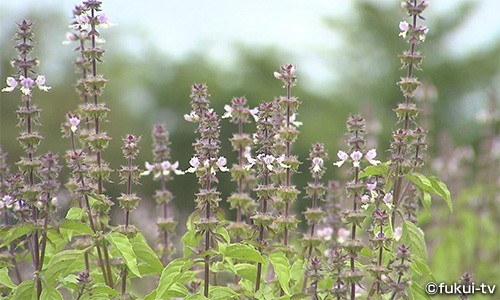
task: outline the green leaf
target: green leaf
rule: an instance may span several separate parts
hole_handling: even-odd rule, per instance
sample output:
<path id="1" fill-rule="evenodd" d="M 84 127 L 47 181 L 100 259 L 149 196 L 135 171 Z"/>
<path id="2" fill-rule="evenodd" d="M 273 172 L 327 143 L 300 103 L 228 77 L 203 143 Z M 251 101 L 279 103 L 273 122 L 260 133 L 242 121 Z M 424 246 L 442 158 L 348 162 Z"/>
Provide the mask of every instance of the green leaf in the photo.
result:
<path id="1" fill-rule="evenodd" d="M 139 231 L 135 237 L 130 240 L 130 243 L 135 254 L 139 262 L 138 264 L 138 268 L 141 274 L 144 275 L 159 274 L 163 271 L 163 266 L 155 252 L 151 249 L 143 235 Z"/>
<path id="2" fill-rule="evenodd" d="M 147 296 L 146 299 L 164 299 L 169 291 L 174 289 L 173 285 L 176 283 L 183 284 L 185 279 L 187 281 L 190 277 L 185 278 L 181 275 L 192 266 L 193 262 L 192 260 L 181 258 L 172 261 L 164 268 L 159 280 L 158 287 Z"/>
<path id="3" fill-rule="evenodd" d="M 365 177 L 372 176 L 376 176 L 383 175 L 387 174 L 389 170 L 388 166 L 389 162 L 387 162 L 374 166 L 374 165 L 366 167 L 365 169 L 360 172 L 359 177 L 361 179 Z"/>
<path id="4" fill-rule="evenodd" d="M 414 281 L 412 281 L 410 288 L 412 292 L 413 299 L 432 299 L 419 284 Z"/>
<path id="5" fill-rule="evenodd" d="M 436 279 L 433 274 L 431 270 L 425 261 L 419 258 L 415 258 L 414 260 L 413 258 L 413 263 L 415 266 L 425 278 L 434 282 L 436 282 Z"/>
<path id="6" fill-rule="evenodd" d="M 224 239 L 227 242 L 225 243 L 230 243 L 231 240 L 228 232 L 226 228 L 222 227 L 218 227 L 216 231 L 216 233 L 220 234 Z"/>
<path id="7" fill-rule="evenodd" d="M 302 288 L 302 284 L 304 279 L 305 271 L 305 264 L 303 260 L 301 259 L 297 259 L 293 264 L 291 268 L 291 278 L 292 282 L 294 282 L 293 286 L 293 290 L 294 294 L 300 292 Z"/>
<path id="8" fill-rule="evenodd" d="M 64 220 L 60 223 L 60 227 L 62 234 L 65 234 L 70 241 L 72 237 L 73 236 L 87 235 L 91 235 L 94 233 L 88 224 L 82 222 L 77 220 Z"/>
<path id="9" fill-rule="evenodd" d="M 30 224 L 24 224 L 20 225 L 14 225 L 13 227 L 9 228 L 5 237 L 1 245 L 0 244 L 0 248 L 4 247 L 8 245 L 13 241 L 21 237 L 31 233 L 34 232 L 34 226 Z"/>
<path id="10" fill-rule="evenodd" d="M 44 286 L 40 297 L 41 300 L 63 300 L 63 298 L 59 291 L 56 289 L 50 286 Z"/>
<path id="11" fill-rule="evenodd" d="M 119 297 L 119 293 L 114 289 L 103 283 L 95 283 L 92 288 L 92 292 L 98 294 L 104 294 L 112 297 L 110 297 L 110 299 L 114 297 Z"/>
<path id="12" fill-rule="evenodd" d="M 235 270 L 237 275 L 252 282 L 254 285 L 256 281 L 257 266 L 253 264 L 243 263 L 239 263 L 234 266 L 234 270 Z"/>
<path id="13" fill-rule="evenodd" d="M 430 213 L 430 207 L 432 199 L 430 194 L 426 192 L 422 192 L 423 195 L 421 196 L 422 202 L 422 204 L 425 210 L 429 215 Z"/>
<path id="14" fill-rule="evenodd" d="M 270 261 L 273 266 L 279 282 L 281 287 L 285 294 L 290 295 L 291 293 L 289 285 L 291 276 L 290 271 L 291 267 L 289 262 L 287 258 L 284 253 L 280 252 L 271 252 L 270 255 Z"/>
<path id="15" fill-rule="evenodd" d="M 112 232 L 105 235 L 106 240 L 108 240 L 118 251 L 124 259 L 129 270 L 137 277 L 142 277 L 138 269 L 136 256 L 133 249 L 131 244 L 126 236 L 120 233 L 116 232 Z"/>
<path id="16" fill-rule="evenodd" d="M 46 282 L 47 286 L 54 286 L 58 279 L 60 275 L 64 276 L 78 270 L 82 270 L 84 267 L 83 250 L 64 250 L 64 251 L 54 254 L 47 265 L 46 269 L 42 271 L 42 275 Z"/>
<path id="17" fill-rule="evenodd" d="M 410 251 L 411 253 L 424 261 L 426 261 L 428 257 L 425 240 L 424 235 L 422 230 L 413 223 L 409 221 L 405 220 L 403 224 L 403 228 L 402 239 L 404 244 L 410 247 Z"/>
<path id="18" fill-rule="evenodd" d="M 85 211 L 84 209 L 77 207 L 73 207 L 71 208 L 70 208 L 66 215 L 66 219 L 71 220 L 81 220 Z"/>
<path id="19" fill-rule="evenodd" d="M 224 255 L 227 257 L 234 258 L 241 260 L 245 260 L 249 261 L 258 262 L 264 263 L 264 260 L 262 256 L 259 251 L 255 250 L 253 247 L 239 243 L 234 243 L 236 244 L 232 244 L 227 247 Z"/>
<path id="20" fill-rule="evenodd" d="M 236 298 L 240 295 L 234 291 L 230 288 L 221 286 L 211 286 L 210 289 L 208 298 L 212 300 L 217 300 L 234 299 Z"/>
<path id="21" fill-rule="evenodd" d="M 430 176 L 426 177 L 425 175 L 416 172 L 404 175 L 416 186 L 424 191 L 436 194 L 437 195 L 444 199 L 448 206 L 451 212 L 453 211 L 452 204 L 451 195 L 447 187 L 439 178 L 434 176 Z M 422 199 L 423 203 L 426 199 Z"/>
<path id="22" fill-rule="evenodd" d="M 16 286 L 11 280 L 11 279 L 8 274 L 8 269 L 5 267 L 4 267 L 0 269 L 0 284 L 12 289 L 17 287 Z"/>
<path id="23" fill-rule="evenodd" d="M 14 294 L 12 299 L 21 299 L 25 300 L 36 299 L 34 280 L 27 280 L 22 282 L 18 285 L 14 291 Z"/>
<path id="24" fill-rule="evenodd" d="M 437 193 L 439 195 L 444 199 L 448 206 L 451 213 L 453 212 L 453 207 L 451 198 L 451 194 L 446 185 L 446 184 L 441 181 L 438 177 L 434 176 L 430 176 L 428 177 L 433 187 Z"/>

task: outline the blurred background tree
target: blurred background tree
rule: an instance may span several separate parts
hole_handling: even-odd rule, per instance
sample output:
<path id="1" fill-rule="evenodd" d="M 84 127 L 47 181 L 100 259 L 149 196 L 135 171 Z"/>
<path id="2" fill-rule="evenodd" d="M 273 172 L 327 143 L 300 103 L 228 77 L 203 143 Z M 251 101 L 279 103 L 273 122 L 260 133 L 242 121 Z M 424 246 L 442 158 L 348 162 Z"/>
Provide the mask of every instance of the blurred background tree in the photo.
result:
<path id="1" fill-rule="evenodd" d="M 483 47 L 457 55 L 454 50 L 447 47 L 447 40 L 471 15 L 477 2 L 465 2 L 449 11 L 428 15 L 429 40 L 421 50 L 425 57 L 421 79 L 426 87 L 422 96 L 423 117 L 429 134 L 430 153 L 427 166 L 430 170 L 433 165 L 444 174 L 442 165 L 461 144 L 473 154 L 459 170 L 461 176 L 450 189 L 455 200 L 455 214 L 446 214 L 444 205 L 435 202 L 432 220 L 425 216 L 421 221 L 427 224 L 433 270 L 438 281 L 457 281 L 462 271 L 474 272 L 477 280 L 500 278 L 500 252 L 498 243 L 499 211 L 498 170 L 493 170 L 498 166 L 499 138 L 498 111 L 489 122 L 477 122 L 475 114 L 489 105 L 489 113 L 498 107 L 497 87 L 500 79 L 499 61 L 500 41 L 499 36 Z M 104 157 L 116 169 L 121 163 L 120 138 L 127 133 L 144 136 L 138 162 L 152 161 L 150 129 L 155 122 L 166 122 L 171 134 L 172 156 L 185 169 L 192 154 L 193 125 L 184 121 L 183 114 L 190 112 L 189 97 L 191 83 L 207 82 L 214 106 L 220 114 L 233 96 L 246 96 L 251 106 L 257 106 L 259 102 L 271 100 L 282 92 L 280 83 L 271 76 L 279 65 L 296 59 L 285 46 L 258 47 L 240 42 L 232 44 L 236 54 L 228 61 L 214 60 L 201 48 L 180 59 L 173 58 L 157 47 L 146 45 L 137 50 L 124 47 L 126 39 L 141 39 L 142 32 L 116 27 L 103 34 L 108 41 L 103 73 L 110 80 L 104 96 L 112 111 L 109 115 L 110 123 L 103 125 L 113 138 Z M 319 59 L 337 75 L 319 89 L 313 75 L 300 73 L 301 67 L 298 61 L 299 81 L 295 93 L 302 101 L 299 118 L 304 124 L 294 150 L 304 161 L 312 142 L 323 142 L 333 158 L 343 138 L 346 117 L 350 113 L 362 112 L 368 120 L 372 146 L 378 144 L 379 156 L 385 158 L 395 120 L 392 110 L 401 97 L 396 83 L 401 75 L 398 55 L 406 46 L 398 34 L 397 24 L 404 17 L 398 3 L 380 5 L 378 1 L 367 2 L 355 1 L 352 14 L 345 18 L 326 18 L 324 25 L 343 38 L 344 46 L 332 50 L 324 39 L 325 47 L 319 51 Z M 70 46 L 61 46 L 69 14 L 47 11 L 42 14 L 29 16 L 36 24 L 37 56 L 52 88 L 51 93 L 37 94 L 34 101 L 43 109 L 41 130 L 44 138 L 39 153 L 50 150 L 63 154 L 69 143 L 58 134 L 66 113 L 76 108 L 78 99 L 73 87 L 77 79 L 72 62 L 76 55 Z M 15 114 L 18 95 L 2 93 L 0 104 L 0 144 L 8 152 L 11 165 L 19 159 L 20 147 L 16 140 L 17 132 Z M 172 189 L 181 225 L 194 206 L 195 179 L 189 175 L 174 178 Z M 4 17 L 10 12 L 2 9 L 0 23 L 0 69 L 2 83 L 12 72 L 10 61 L 14 54 L 10 38 L 16 27 Z M 137 223 L 146 214 L 146 221 L 156 218 L 152 196 L 155 184 L 145 177 L 139 191 L 145 200 L 141 203 L 143 215 L 137 214 Z M 230 147 L 229 138 L 234 130 L 228 121 L 223 120 L 222 152 L 231 164 L 236 158 Z M 226 173 L 221 179 L 220 189 L 225 197 L 235 188 Z M 302 188 L 308 179 L 307 164 L 303 164 L 294 182 Z M 111 184 L 106 188 L 114 198 L 121 192 L 120 187 Z M 338 179 L 344 176 L 331 167 L 325 177 Z M 139 223 L 139 227 L 154 235 L 154 224 Z M 479 164 L 479 160 L 488 154 L 495 162 Z M 489 181 L 480 176 L 489 166 L 490 170 Z M 304 207 L 305 201 L 299 201 L 298 211 Z M 485 134 L 492 142 L 485 147 Z M 66 169 L 61 178 L 66 178 Z"/>

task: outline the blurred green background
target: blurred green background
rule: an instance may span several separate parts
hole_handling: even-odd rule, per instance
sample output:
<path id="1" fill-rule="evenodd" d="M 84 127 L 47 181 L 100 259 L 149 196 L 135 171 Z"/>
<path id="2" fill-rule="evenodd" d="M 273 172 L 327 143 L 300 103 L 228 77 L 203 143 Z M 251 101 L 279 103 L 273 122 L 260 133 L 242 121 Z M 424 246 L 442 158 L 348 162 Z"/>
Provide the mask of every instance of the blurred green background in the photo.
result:
<path id="1" fill-rule="evenodd" d="M 185 169 L 191 156 L 194 125 L 184 121 L 183 115 L 190 112 L 189 96 L 191 83 L 207 82 L 214 108 L 220 113 L 233 96 L 246 96 L 251 106 L 283 94 L 282 86 L 271 74 L 283 63 L 292 62 L 297 65 L 299 82 L 292 92 L 302 100 L 299 118 L 304 124 L 293 150 L 304 161 L 313 142 L 324 142 L 332 161 L 338 149 L 344 148 L 345 120 L 348 114 L 360 112 L 368 120 L 369 144 L 377 147 L 380 159 L 386 159 L 391 132 L 396 126 L 392 109 L 402 98 L 396 83 L 402 75 L 398 55 L 409 46 L 398 36 L 398 23 L 405 17 L 398 1 L 357 1 L 338 4 L 322 1 L 314 4 L 298 1 L 288 4 L 282 1 L 277 4 L 232 4 L 232 10 L 226 12 L 224 1 L 215 1 L 208 11 L 197 0 L 183 8 L 185 15 L 174 11 L 180 4 L 157 1 L 139 4 L 128 1 L 104 1 L 103 9 L 120 25 L 101 31 L 106 43 L 105 61 L 98 69 L 110 80 L 102 98 L 112 110 L 104 129 L 114 138 L 103 157 L 115 169 L 125 162 L 120 153 L 121 137 L 129 133 L 143 136 L 142 149 L 137 161 L 141 164 L 152 159 L 150 129 L 155 122 L 165 122 L 170 131 L 173 158 Z M 439 175 L 449 186 L 456 206 L 451 216 L 443 203 L 433 203 L 432 216 L 422 218 L 430 253 L 431 267 L 438 281 L 456 281 L 465 270 L 474 273 L 476 282 L 500 283 L 500 238 L 499 160 L 500 152 L 498 101 L 500 74 L 500 26 L 484 8 L 500 9 L 497 1 L 450 1 L 454 5 L 430 5 L 425 22 L 431 29 L 426 42 L 419 48 L 426 57 L 423 63 L 424 72 L 416 73 L 424 85 L 418 105 L 425 109 L 419 121 L 429 132 L 429 148 L 425 173 Z M 13 71 L 9 62 L 15 54 L 11 38 L 17 21 L 24 17 L 34 20 L 37 45 L 35 54 L 40 60 L 40 72 L 46 75 L 52 90 L 48 93 L 36 93 L 34 101 L 43 109 L 40 131 L 45 138 L 39 152 L 52 151 L 63 154 L 69 143 L 59 135 L 60 125 L 66 113 L 76 108 L 78 100 L 74 87 L 77 77 L 72 62 L 76 55 L 72 46 L 61 45 L 71 17 L 71 1 L 60 2 L 25 1 L 13 3 L 0 2 L 0 71 L 2 84 Z M 15 112 L 20 95 L 2 93 L 0 104 L 0 144 L 8 152 L 11 166 L 18 160 L 21 151 L 16 139 L 18 131 Z M 170 183 L 181 224 L 192 210 L 197 184 L 193 175 L 183 175 Z M 155 235 L 153 193 L 157 183 L 144 177 L 138 191 L 144 200 L 133 221 L 151 237 Z M 223 119 L 222 152 L 231 164 L 236 160 L 228 139 L 236 127 Z M 221 176 L 220 190 L 226 198 L 235 188 L 227 173 Z M 308 166 L 305 162 L 293 180 L 301 188 L 308 182 Z M 330 165 L 325 178 L 343 180 L 347 175 Z M 179 18 L 166 25 L 179 27 L 162 30 L 161 14 L 169 18 Z M 123 190 L 123 186 L 107 184 L 111 196 L 116 197 Z M 224 35 L 215 28 L 235 26 L 233 33 Z M 253 16 L 247 9 L 262 6 L 261 14 Z M 307 203 L 301 198 L 296 207 L 299 212 Z M 66 168 L 61 175 L 64 181 L 68 173 Z M 116 223 L 120 222 L 121 214 L 116 212 Z M 211 11 L 219 13 L 210 19 Z M 112 181 L 119 181 L 115 173 Z M 244 32 L 246 26 L 254 28 Z M 121 8 L 124 16 L 119 18 Z"/>

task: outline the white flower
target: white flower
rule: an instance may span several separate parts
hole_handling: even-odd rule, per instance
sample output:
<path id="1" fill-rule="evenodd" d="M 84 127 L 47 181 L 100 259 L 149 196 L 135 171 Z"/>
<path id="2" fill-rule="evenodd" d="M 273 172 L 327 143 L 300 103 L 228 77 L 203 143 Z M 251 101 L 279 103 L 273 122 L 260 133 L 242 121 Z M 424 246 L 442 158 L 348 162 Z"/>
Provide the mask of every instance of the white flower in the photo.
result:
<path id="1" fill-rule="evenodd" d="M 281 166 L 279 167 L 286 168 L 290 168 L 290 166 L 283 163 L 285 159 L 285 154 L 282 154 L 282 155 L 277 158 L 276 157 L 276 162 Z"/>
<path id="2" fill-rule="evenodd" d="M 248 164 L 243 167 L 247 170 L 248 170 L 256 163 L 256 159 L 252 158 L 251 153 L 251 148 L 250 146 L 246 146 L 243 153 L 243 157 L 247 160 Z"/>
<path id="3" fill-rule="evenodd" d="M 322 158 L 318 157 L 314 157 L 312 161 L 312 167 L 313 165 L 312 171 L 316 173 L 320 172 L 324 164 L 324 162 Z"/>
<path id="4" fill-rule="evenodd" d="M 66 32 L 65 37 L 66 35 L 66 39 L 67 40 L 63 41 L 64 46 L 65 45 L 71 44 L 71 42 L 76 41 L 78 40 L 78 36 L 75 34 L 71 32 Z"/>
<path id="5" fill-rule="evenodd" d="M 21 90 L 23 94 L 28 95 L 31 93 L 31 89 L 35 82 L 34 80 L 28 77 L 20 76 L 20 78 Z"/>
<path id="6" fill-rule="evenodd" d="M 99 22 L 100 23 L 108 23 L 108 16 L 106 14 L 102 13 L 102 14 L 97 15 L 97 19 Z"/>
<path id="7" fill-rule="evenodd" d="M 195 112 L 191 112 L 190 114 L 186 114 L 184 115 L 184 119 L 189 122 L 195 122 L 199 121 L 200 118 L 199 117 Z"/>
<path id="8" fill-rule="evenodd" d="M 296 115 L 295 113 L 291 115 L 289 120 L 291 124 L 292 124 L 296 127 L 300 127 L 303 123 L 298 121 L 296 121 Z"/>
<path id="9" fill-rule="evenodd" d="M 249 110 L 250 114 L 251 114 L 255 121 L 256 123 L 259 119 L 258 115 L 259 111 L 257 107 L 254 108 Z"/>
<path id="10" fill-rule="evenodd" d="M 180 175 L 184 174 L 184 172 L 180 170 L 178 170 L 179 164 L 178 160 L 174 163 L 173 164 L 168 161 L 163 161 L 160 165 L 162 170 L 162 174 L 166 176 L 167 175 L 169 175 L 172 170 L 176 175 Z"/>
<path id="11" fill-rule="evenodd" d="M 262 161 L 266 166 L 269 171 L 272 171 L 273 169 L 273 165 L 272 165 L 275 160 L 275 157 L 271 155 L 267 155 L 265 156 L 261 156 L 261 159 Z"/>
<path id="12" fill-rule="evenodd" d="M 80 118 L 79 120 L 78 116 L 75 115 L 70 117 L 69 118 L 68 120 L 71 126 L 71 130 L 73 133 L 77 131 L 77 127 L 80 123 Z"/>
<path id="13" fill-rule="evenodd" d="M 317 235 L 318 237 L 323 239 L 326 241 L 332 240 L 331 239 L 331 237 L 333 233 L 333 229 L 330 227 L 325 227 L 321 229 L 320 228 L 317 232 Z"/>
<path id="14" fill-rule="evenodd" d="M 367 183 L 367 187 L 369 191 L 373 191 L 375 190 L 377 186 L 377 182 L 372 182 L 374 183 Z M 365 155 L 368 156 L 368 155 L 369 154 Z"/>
<path id="15" fill-rule="evenodd" d="M 369 204 L 374 202 L 374 198 L 369 196 L 370 195 L 362 195 L 361 198 L 362 203 L 361 208 L 365 210 L 369 207 Z"/>
<path id="16" fill-rule="evenodd" d="M 362 195 L 361 199 L 362 203 L 369 203 L 373 202 L 370 196 L 368 195 Z"/>
<path id="17" fill-rule="evenodd" d="M 4 88 L 0 91 L 5 92 L 11 92 L 17 87 L 18 83 L 16 79 L 12 77 L 7 77 L 6 81 L 7 85 L 8 86 Z"/>
<path id="18" fill-rule="evenodd" d="M 350 157 L 351 157 L 353 161 L 353 165 L 355 168 L 360 166 L 359 162 L 363 155 L 361 152 L 356 150 L 352 153 L 351 153 Z"/>
<path id="19" fill-rule="evenodd" d="M 403 36 L 401 37 L 406 38 L 408 31 L 410 27 L 410 25 L 405 21 L 403 21 L 399 23 L 399 28 L 401 31 L 399 35 L 399 36 Z"/>
<path id="20" fill-rule="evenodd" d="M 392 208 L 393 197 L 392 193 L 388 193 L 384 195 L 383 200 L 386 206 L 390 209 Z"/>
<path id="21" fill-rule="evenodd" d="M 229 170 L 226 166 L 227 160 L 225 157 L 222 156 L 218 158 L 217 163 L 216 163 L 218 167 L 221 172 L 227 172 Z"/>
<path id="22" fill-rule="evenodd" d="M 395 241 L 399 241 L 401 239 L 402 235 L 402 227 L 398 227 L 400 226 L 396 227 L 393 234 L 393 239 L 394 237 Z"/>
<path id="23" fill-rule="evenodd" d="M 225 119 L 226 118 L 230 118 L 232 117 L 232 113 L 233 109 L 230 105 L 225 105 L 224 108 L 225 112 L 226 111 L 222 116 L 221 118 Z"/>
<path id="24" fill-rule="evenodd" d="M 198 158 L 196 157 L 192 157 L 189 162 L 189 164 L 192 166 L 187 170 L 184 172 L 188 173 L 194 173 L 198 168 L 200 164 L 200 162 Z"/>
<path id="25" fill-rule="evenodd" d="M 273 75 L 276 79 L 282 79 L 282 75 L 278 72 L 274 72 Z"/>
<path id="26" fill-rule="evenodd" d="M 90 19 L 88 15 L 84 13 L 84 14 L 77 15 L 75 18 L 76 22 L 80 25 L 84 25 L 89 23 L 90 21 Z"/>
<path id="27" fill-rule="evenodd" d="M 155 165 L 153 165 L 146 161 L 145 164 L 145 168 L 147 169 L 140 174 L 142 176 L 146 176 L 148 175 L 155 169 Z"/>
<path id="28" fill-rule="evenodd" d="M 344 228 L 340 228 L 337 233 L 337 242 L 341 244 L 345 242 L 349 237 L 351 233 L 350 232 L 350 231 Z"/>
<path id="29" fill-rule="evenodd" d="M 341 160 L 332 164 L 338 167 L 341 167 L 345 162 L 348 158 L 348 154 L 346 152 L 339 150 L 337 154 L 337 156 Z"/>
<path id="30" fill-rule="evenodd" d="M 376 149 L 371 149 L 366 153 L 365 157 L 368 161 L 371 164 L 376 166 L 377 165 L 381 163 L 379 160 L 377 160 L 373 159 L 377 156 Z"/>
<path id="31" fill-rule="evenodd" d="M 52 88 L 50 87 L 45 85 L 45 80 L 46 80 L 44 75 L 38 75 L 35 81 L 39 89 L 46 92 Z"/>

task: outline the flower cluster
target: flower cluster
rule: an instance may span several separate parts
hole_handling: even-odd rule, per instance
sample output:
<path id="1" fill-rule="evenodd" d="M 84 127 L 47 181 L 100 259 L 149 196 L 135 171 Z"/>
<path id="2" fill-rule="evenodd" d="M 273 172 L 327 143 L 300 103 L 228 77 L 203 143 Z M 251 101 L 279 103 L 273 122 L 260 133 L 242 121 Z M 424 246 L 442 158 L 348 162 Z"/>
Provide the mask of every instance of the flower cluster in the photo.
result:
<path id="1" fill-rule="evenodd" d="M 199 138 L 193 144 L 196 153 L 190 161 L 191 168 L 185 171 L 195 173 L 198 178 L 200 186 L 199 191 L 196 195 L 197 208 L 200 212 L 200 218 L 195 224 L 199 235 L 205 235 L 204 251 L 208 251 L 211 247 L 212 238 L 218 238 L 215 232 L 219 225 L 219 221 L 215 214 L 221 200 L 220 192 L 212 185 L 218 182 L 217 176 L 217 170 L 222 171 L 228 171 L 226 166 L 227 162 L 226 158 L 218 156 L 220 145 L 220 122 L 217 113 L 211 108 L 207 86 L 204 84 L 193 84 L 191 91 L 191 102 L 192 110 L 189 115 L 194 116 L 192 122 L 198 122 L 198 127 L 195 132 L 199 134 Z M 209 286 L 210 254 L 205 255 L 204 294 L 208 298 Z"/>
<path id="2" fill-rule="evenodd" d="M 307 197 L 311 199 L 311 207 L 308 207 L 304 213 L 305 218 L 310 228 L 310 233 L 302 238 L 305 248 L 308 249 L 307 259 L 309 259 L 313 251 L 318 249 L 319 244 L 321 243 L 322 239 L 330 240 L 334 230 L 330 227 L 326 227 L 322 230 L 317 232 L 317 236 L 315 236 L 316 232 L 316 227 L 323 220 L 325 213 L 323 209 L 318 204 L 321 199 L 322 201 L 326 191 L 324 184 L 320 181 L 326 170 L 324 166 L 324 160 L 326 160 L 328 156 L 326 152 L 323 144 L 318 143 L 313 145 L 310 151 L 309 158 L 311 165 L 309 168 L 313 181 L 308 183 L 306 189 Z"/>
<path id="3" fill-rule="evenodd" d="M 291 119 L 296 113 L 300 102 L 297 98 L 292 96 L 291 89 L 296 83 L 297 79 L 295 66 L 291 64 L 286 64 L 280 67 L 280 71 L 274 73 L 274 77 L 282 81 L 287 95 L 274 100 L 277 104 L 278 123 L 280 123 L 282 115 L 283 124 L 277 124 L 278 129 L 275 136 L 275 140 L 284 141 L 284 158 L 282 162 L 285 166 L 285 177 L 283 182 L 281 176 L 277 176 L 277 198 L 275 202 L 276 209 L 282 214 L 275 220 L 279 231 L 283 231 L 283 245 L 288 246 L 289 238 L 288 240 L 289 231 L 295 228 L 299 221 L 290 213 L 290 206 L 296 199 L 299 193 L 295 186 L 291 184 L 291 175 L 296 172 L 300 163 L 295 155 L 291 155 L 291 146 L 296 139 L 299 133 L 296 126 L 291 122 L 295 122 L 295 118 Z M 277 154 L 280 154 L 280 150 L 276 149 Z"/>
<path id="4" fill-rule="evenodd" d="M 231 208 L 236 210 L 236 221 L 231 223 L 227 228 L 235 236 L 238 242 L 250 232 L 248 225 L 242 218 L 249 217 L 249 213 L 255 208 L 256 204 L 249 194 L 250 181 L 254 178 L 254 172 L 251 168 L 255 162 L 251 155 L 252 147 L 252 139 L 250 135 L 244 132 L 244 125 L 251 122 L 250 115 L 258 122 L 258 108 L 250 109 L 247 103 L 247 99 L 243 97 L 234 97 L 231 101 L 231 105 L 225 105 L 226 112 L 221 118 L 230 118 L 231 123 L 237 125 L 238 131 L 230 139 L 233 150 L 238 153 L 238 162 L 231 167 L 231 176 L 233 181 L 237 183 L 237 191 L 233 193 L 227 200 Z"/>
<path id="5" fill-rule="evenodd" d="M 403 177 L 406 173 L 414 169 L 422 166 L 424 162 L 423 156 L 427 148 L 426 141 L 426 131 L 417 124 L 416 120 L 421 110 L 416 104 L 412 102 L 421 83 L 414 74 L 416 70 L 421 70 L 421 64 L 424 57 L 416 50 L 416 46 L 425 41 L 425 37 L 429 30 L 426 26 L 417 24 L 418 19 L 426 19 L 421 15 L 429 5 L 429 1 L 423 1 L 418 4 L 417 1 L 406 1 L 401 4 L 412 20 L 411 25 L 404 21 L 400 23 L 401 36 L 407 40 L 411 47 L 400 56 L 402 67 L 407 69 L 406 76 L 401 78 L 398 83 L 404 99 L 394 110 L 398 119 L 398 123 L 402 124 L 402 128 L 394 130 L 392 134 L 392 139 L 390 147 L 392 173 L 394 177 L 392 190 L 394 209 L 392 213 L 392 224 L 395 224 L 396 211 L 407 203 L 415 203 L 416 199 L 414 194 L 410 193 L 411 188 L 404 188 Z M 413 211 L 410 216 L 415 212 Z"/>
<path id="6" fill-rule="evenodd" d="M 257 195 L 257 201 L 261 206 L 251 218 L 259 232 L 258 236 L 259 250 L 262 252 L 266 251 L 267 242 L 267 238 L 266 234 L 273 224 L 274 217 L 269 210 L 268 204 L 275 195 L 275 188 L 271 181 L 270 176 L 274 169 L 271 164 L 275 161 L 274 154 L 273 140 L 276 133 L 276 128 L 273 123 L 274 119 L 274 113 L 276 106 L 275 102 L 265 102 L 260 104 L 257 125 L 257 130 L 254 136 L 255 145 L 258 159 L 254 160 L 257 167 L 257 185 L 254 189 Z M 262 263 L 258 263 L 257 268 L 257 277 L 255 289 L 257 292 L 260 288 L 262 272 Z"/>

